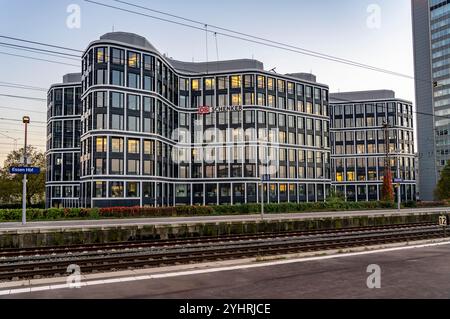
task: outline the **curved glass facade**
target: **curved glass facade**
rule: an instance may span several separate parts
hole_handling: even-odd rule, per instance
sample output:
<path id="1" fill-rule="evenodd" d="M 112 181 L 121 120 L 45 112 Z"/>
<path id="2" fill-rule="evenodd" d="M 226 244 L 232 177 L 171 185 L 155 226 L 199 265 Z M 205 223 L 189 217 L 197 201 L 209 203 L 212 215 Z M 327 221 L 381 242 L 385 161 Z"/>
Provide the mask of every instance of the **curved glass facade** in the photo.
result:
<path id="1" fill-rule="evenodd" d="M 124 37 L 113 33 L 90 44 L 83 56 L 82 69 L 81 155 L 80 160 L 81 184 L 81 203 L 85 207 L 125 206 L 214 205 L 259 202 L 264 193 L 265 202 L 323 201 L 329 192 L 331 186 L 328 99 L 328 87 L 318 83 L 264 71 L 260 62 L 248 60 L 223 61 L 207 63 L 187 63 L 171 60 L 158 53 L 144 38 L 128 34 Z M 262 193 L 260 183 L 262 175 L 271 175 Z"/>
<path id="2" fill-rule="evenodd" d="M 81 116 L 81 85 L 79 81 L 81 75 L 73 74 L 65 83 L 53 85 L 48 92 L 47 101 L 47 121 L 46 164 L 47 168 L 46 173 L 46 207 L 78 207 L 80 204 L 80 185 L 79 181 L 80 175 L 80 142 L 81 124 L 80 120 Z"/>

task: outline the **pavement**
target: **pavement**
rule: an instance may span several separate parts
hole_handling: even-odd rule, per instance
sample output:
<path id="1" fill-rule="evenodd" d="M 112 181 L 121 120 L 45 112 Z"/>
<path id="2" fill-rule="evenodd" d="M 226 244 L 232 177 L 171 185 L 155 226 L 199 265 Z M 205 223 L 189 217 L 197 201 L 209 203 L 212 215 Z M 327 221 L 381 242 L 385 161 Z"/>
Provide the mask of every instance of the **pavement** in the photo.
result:
<path id="1" fill-rule="evenodd" d="M 118 219 L 86 220 L 55 221 L 33 222 L 28 222 L 24 227 L 21 223 L 15 222 L 8 222 L 0 223 L 0 232 L 17 231 L 23 230 L 27 231 L 40 230 L 49 230 L 83 228 L 83 229 L 105 227 L 139 226 L 152 225 L 183 224 L 213 223 L 224 222 L 237 222 L 256 221 L 261 220 L 261 216 L 257 214 L 255 215 L 239 215 L 217 216 L 176 217 L 152 218 Z M 421 214 L 436 213 L 445 212 L 450 213 L 450 207 L 440 208 L 402 209 L 400 213 L 396 210 L 389 210 L 353 211 L 297 213 L 285 214 L 264 214 L 265 221 L 278 220 L 292 220 L 317 218 L 340 217 L 371 216 L 381 216 L 398 215 Z"/>
<path id="2" fill-rule="evenodd" d="M 227 267 L 161 274 L 148 277 L 121 278 L 108 281 L 92 282 L 78 289 L 44 287 L 42 291 L 4 295 L 0 292 L 0 297 L 17 299 L 22 298 L 34 299 L 39 298 L 78 298 L 82 299 L 113 298 L 209 299 L 307 299 L 311 298 L 326 299 L 340 298 L 349 299 L 409 298 L 450 299 L 450 241 L 405 247 L 388 248 L 375 251 L 366 251 L 328 256 L 317 256 L 304 259 L 282 260 Z M 368 288 L 367 282 L 378 283 L 367 278 L 379 274 L 379 288 Z"/>

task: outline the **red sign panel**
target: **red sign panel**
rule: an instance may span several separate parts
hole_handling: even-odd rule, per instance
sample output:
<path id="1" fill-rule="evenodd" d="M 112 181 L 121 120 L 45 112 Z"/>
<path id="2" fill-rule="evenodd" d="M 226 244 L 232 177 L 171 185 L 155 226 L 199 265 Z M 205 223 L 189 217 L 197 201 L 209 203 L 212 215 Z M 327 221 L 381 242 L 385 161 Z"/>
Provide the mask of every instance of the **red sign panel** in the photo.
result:
<path id="1" fill-rule="evenodd" d="M 198 114 L 209 114 L 211 111 L 209 106 L 200 106 L 198 109 Z"/>

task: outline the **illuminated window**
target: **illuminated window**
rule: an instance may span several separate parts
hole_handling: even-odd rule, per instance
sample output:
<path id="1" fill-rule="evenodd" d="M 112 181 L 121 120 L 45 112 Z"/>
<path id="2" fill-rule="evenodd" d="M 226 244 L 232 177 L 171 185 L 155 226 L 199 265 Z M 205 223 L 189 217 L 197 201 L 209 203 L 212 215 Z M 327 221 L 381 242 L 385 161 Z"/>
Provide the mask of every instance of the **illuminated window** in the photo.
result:
<path id="1" fill-rule="evenodd" d="M 268 78 L 268 80 L 267 84 L 268 90 L 272 90 L 271 91 L 275 90 L 275 79 L 271 78 Z"/>
<path id="2" fill-rule="evenodd" d="M 342 182 L 344 178 L 344 177 L 342 172 L 337 172 L 336 175 L 336 181 L 338 182 Z"/>
<path id="3" fill-rule="evenodd" d="M 110 182 L 110 196 L 114 198 L 121 197 L 123 197 L 124 193 L 123 184 L 123 182 Z"/>
<path id="4" fill-rule="evenodd" d="M 106 137 L 97 137 L 96 140 L 96 152 L 106 152 Z"/>
<path id="5" fill-rule="evenodd" d="M 257 87 L 260 89 L 264 89 L 265 87 L 265 77 L 260 75 L 258 75 L 257 78 Z"/>
<path id="6" fill-rule="evenodd" d="M 198 91 L 200 88 L 200 83 L 198 79 L 193 79 L 191 83 L 192 90 L 194 91 Z"/>
<path id="7" fill-rule="evenodd" d="M 231 88 L 241 88 L 241 76 L 231 76 Z"/>
<path id="8" fill-rule="evenodd" d="M 128 67 L 133 68 L 140 68 L 140 54 L 139 54 L 135 52 L 128 52 Z"/>
<path id="9" fill-rule="evenodd" d="M 232 106 L 238 106 L 242 105 L 241 96 L 241 94 L 239 93 L 235 94 L 232 94 L 231 98 Z"/>
<path id="10" fill-rule="evenodd" d="M 139 154 L 139 140 L 132 139 L 128 139 L 128 153 L 133 154 Z"/>
<path id="11" fill-rule="evenodd" d="M 355 181 L 355 173 L 353 172 L 347 172 L 347 181 Z"/>
<path id="12" fill-rule="evenodd" d="M 283 93 L 285 92 L 285 81 L 281 80 L 278 80 L 277 82 L 278 92 Z"/>
<path id="13" fill-rule="evenodd" d="M 144 155 L 153 155 L 154 151 L 153 153 L 153 141 L 149 141 L 148 140 L 144 141 Z"/>
<path id="14" fill-rule="evenodd" d="M 123 152 L 123 139 L 121 138 L 112 138 L 111 140 L 112 152 L 116 153 L 120 153 Z"/>
<path id="15" fill-rule="evenodd" d="M 214 90 L 215 86 L 215 79 L 213 78 L 206 78 L 205 81 L 205 90 Z"/>
<path id="16" fill-rule="evenodd" d="M 106 48 L 97 48 L 96 51 L 96 62 L 99 63 L 104 63 L 108 62 L 108 60 L 106 52 Z"/>

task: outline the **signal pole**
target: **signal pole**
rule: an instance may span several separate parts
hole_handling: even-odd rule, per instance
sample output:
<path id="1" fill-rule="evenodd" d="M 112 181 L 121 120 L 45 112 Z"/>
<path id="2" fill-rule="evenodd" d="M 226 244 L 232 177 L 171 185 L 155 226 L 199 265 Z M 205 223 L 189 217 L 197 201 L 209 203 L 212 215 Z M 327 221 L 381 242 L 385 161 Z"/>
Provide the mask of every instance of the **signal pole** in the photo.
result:
<path id="1" fill-rule="evenodd" d="M 26 224 L 26 207 L 27 181 L 27 174 L 23 174 L 23 180 L 22 201 L 22 225 L 25 226 Z M 30 117 L 26 116 L 23 116 L 23 122 L 25 126 L 24 146 L 23 157 L 24 166 L 27 166 L 28 162 L 27 157 L 27 127 L 30 122 Z"/>

